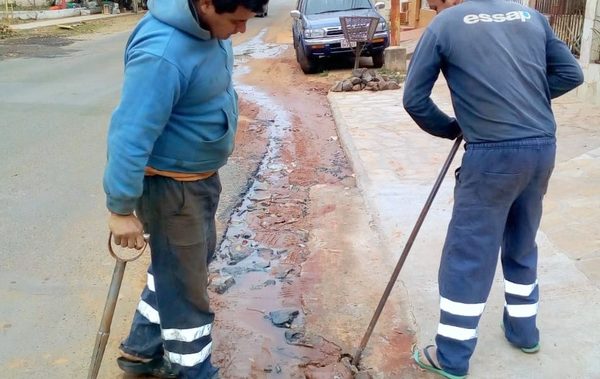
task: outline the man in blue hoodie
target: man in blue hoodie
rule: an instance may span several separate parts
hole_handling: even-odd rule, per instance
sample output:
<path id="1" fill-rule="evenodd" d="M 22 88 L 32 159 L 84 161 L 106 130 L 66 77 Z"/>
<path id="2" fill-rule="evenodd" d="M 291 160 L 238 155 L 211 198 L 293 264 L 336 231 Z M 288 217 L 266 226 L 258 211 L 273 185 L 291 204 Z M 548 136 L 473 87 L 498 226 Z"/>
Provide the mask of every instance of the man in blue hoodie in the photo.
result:
<path id="1" fill-rule="evenodd" d="M 110 212 L 109 225 L 115 243 L 124 247 L 141 249 L 145 243 L 143 233 L 150 234 L 151 260 L 145 287 L 135 314 L 130 334 L 121 345 L 123 356 L 117 360 L 120 367 L 129 374 L 200 379 L 216 377 L 218 371 L 211 363 L 211 332 L 214 315 L 210 309 L 207 290 L 208 266 L 216 247 L 215 215 L 221 189 L 217 170 L 225 164 L 233 149 L 238 116 L 237 97 L 232 84 L 233 56 L 230 38 L 233 34 L 245 32 L 247 20 L 262 12 L 268 0 L 149 0 L 149 12 L 135 28 L 126 46 L 124 83 L 120 103 L 112 115 L 108 138 L 108 157 L 104 178 L 107 206 Z"/>
<path id="2" fill-rule="evenodd" d="M 449 378 L 461 378 L 467 375 L 470 358 L 477 342 L 477 327 L 490 291 L 500 249 L 505 286 L 504 331 L 506 339 L 527 354 L 537 352 L 541 346 L 536 322 L 539 294 L 537 283 L 537 248 L 535 239 L 542 213 L 542 201 L 554 166 L 556 125 L 551 107 L 551 99 L 562 95 L 581 84 L 583 75 L 578 63 L 564 43 L 556 37 L 545 17 L 536 11 L 516 3 L 503 0 L 468 0 L 452 8 L 453 0 L 429 0 L 430 7 L 441 12 L 425 31 L 413 55 L 405 85 L 403 102 L 406 110 L 423 130 L 435 136 L 454 139 L 462 134 L 466 142 L 466 151 L 457 177 L 453 212 L 443 250 L 439 272 L 440 317 L 435 344 L 414 352 L 414 358 L 421 367 Z M 430 95 L 440 71 L 444 74 L 451 92 L 456 119 L 445 114 L 431 100 Z"/>

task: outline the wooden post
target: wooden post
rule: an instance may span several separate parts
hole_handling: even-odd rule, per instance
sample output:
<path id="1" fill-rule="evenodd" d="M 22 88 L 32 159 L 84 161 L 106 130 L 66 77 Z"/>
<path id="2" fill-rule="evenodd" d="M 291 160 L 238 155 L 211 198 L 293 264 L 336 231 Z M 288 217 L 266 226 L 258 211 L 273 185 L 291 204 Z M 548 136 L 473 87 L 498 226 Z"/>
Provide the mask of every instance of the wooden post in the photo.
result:
<path id="1" fill-rule="evenodd" d="M 391 37 L 390 46 L 400 46 L 400 0 L 391 0 L 390 19 L 390 31 Z"/>

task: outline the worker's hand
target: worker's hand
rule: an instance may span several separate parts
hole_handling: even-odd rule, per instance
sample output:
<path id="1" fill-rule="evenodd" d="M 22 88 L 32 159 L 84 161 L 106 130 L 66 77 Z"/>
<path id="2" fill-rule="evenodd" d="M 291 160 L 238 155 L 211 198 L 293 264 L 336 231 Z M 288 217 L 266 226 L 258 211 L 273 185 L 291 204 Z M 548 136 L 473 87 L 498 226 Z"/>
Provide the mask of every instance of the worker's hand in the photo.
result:
<path id="1" fill-rule="evenodd" d="M 111 212 L 109 219 L 109 228 L 113 235 L 114 243 L 125 248 L 134 248 L 140 250 L 145 246 L 145 242 L 143 234 L 143 228 L 142 224 L 134 214 L 123 216 Z"/>

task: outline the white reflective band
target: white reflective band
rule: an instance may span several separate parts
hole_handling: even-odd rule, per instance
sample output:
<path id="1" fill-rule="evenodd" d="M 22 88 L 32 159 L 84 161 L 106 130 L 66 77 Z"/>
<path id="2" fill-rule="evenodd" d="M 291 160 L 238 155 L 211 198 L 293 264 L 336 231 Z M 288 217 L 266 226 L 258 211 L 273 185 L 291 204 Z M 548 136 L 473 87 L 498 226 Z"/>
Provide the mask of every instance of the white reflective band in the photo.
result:
<path id="1" fill-rule="evenodd" d="M 538 303 L 533 304 L 515 305 L 509 305 L 505 304 L 509 317 L 522 318 L 531 317 L 537 315 L 539 306 L 538 307 Z"/>
<path id="2" fill-rule="evenodd" d="M 475 304 L 470 304 L 455 302 L 445 298 L 441 296 L 440 303 L 440 308 L 444 311 L 450 313 L 454 315 L 463 316 L 480 316 L 483 312 L 485 307 L 485 303 Z"/>
<path id="3" fill-rule="evenodd" d="M 171 340 L 185 342 L 191 342 L 196 340 L 202 337 L 210 335 L 212 328 L 212 324 L 208 324 L 201 327 L 196 328 L 184 329 L 166 329 L 162 330 L 162 335 L 164 340 Z"/>
<path id="4" fill-rule="evenodd" d="M 142 300 L 140 300 L 137 309 L 140 313 L 142 315 L 148 320 L 152 323 L 156 324 L 160 324 L 160 318 L 158 312 L 151 306 L 147 303 Z"/>
<path id="5" fill-rule="evenodd" d="M 529 296 L 534 290 L 538 283 L 537 279 L 533 284 L 519 284 L 511 282 L 505 279 L 505 293 L 520 296 Z"/>
<path id="6" fill-rule="evenodd" d="M 181 366 L 188 367 L 193 367 L 205 361 L 210 354 L 211 354 L 212 342 L 211 342 L 198 353 L 192 354 L 178 354 L 166 351 L 168 359 L 172 363 L 177 364 Z"/>
<path id="7" fill-rule="evenodd" d="M 152 274 L 148 273 L 147 276 L 147 285 L 148 289 L 152 292 L 155 292 L 155 287 L 154 278 Z"/>
<path id="8" fill-rule="evenodd" d="M 439 324 L 437 333 L 440 335 L 457 340 L 466 341 L 477 337 L 477 329 L 469 329 L 442 324 Z"/>

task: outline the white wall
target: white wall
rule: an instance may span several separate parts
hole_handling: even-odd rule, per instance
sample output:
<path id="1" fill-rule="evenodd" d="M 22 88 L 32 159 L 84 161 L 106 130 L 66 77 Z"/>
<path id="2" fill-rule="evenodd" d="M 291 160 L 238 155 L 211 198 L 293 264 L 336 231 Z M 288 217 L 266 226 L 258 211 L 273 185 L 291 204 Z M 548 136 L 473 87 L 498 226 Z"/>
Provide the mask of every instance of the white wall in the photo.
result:
<path id="1" fill-rule="evenodd" d="M 594 20 L 600 19 L 600 0 L 587 0 L 585 17 L 583 30 L 580 63 L 584 71 L 585 82 L 577 91 L 578 96 L 596 103 L 600 103 L 600 64 L 594 62 L 600 59 L 600 35 L 591 29 L 595 28 L 600 31 L 600 22 Z"/>
<path id="2" fill-rule="evenodd" d="M 383 10 L 379 10 L 379 12 L 385 19 L 389 21 L 389 16 L 391 5 L 391 0 L 382 0 L 384 1 L 381 1 L 385 3 L 385 7 Z M 381 0 L 376 0 L 375 3 L 379 1 Z"/>
<path id="3" fill-rule="evenodd" d="M 45 6 L 49 3 L 45 0 L 9 0 L 9 3 L 16 3 L 17 5 L 24 6 Z M 4 1 L 1 2 L 4 3 Z"/>

